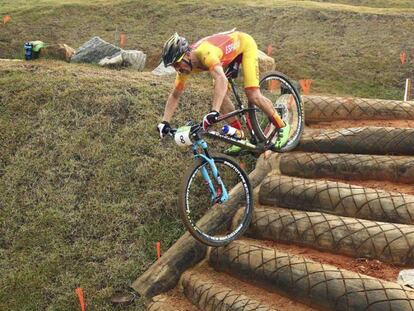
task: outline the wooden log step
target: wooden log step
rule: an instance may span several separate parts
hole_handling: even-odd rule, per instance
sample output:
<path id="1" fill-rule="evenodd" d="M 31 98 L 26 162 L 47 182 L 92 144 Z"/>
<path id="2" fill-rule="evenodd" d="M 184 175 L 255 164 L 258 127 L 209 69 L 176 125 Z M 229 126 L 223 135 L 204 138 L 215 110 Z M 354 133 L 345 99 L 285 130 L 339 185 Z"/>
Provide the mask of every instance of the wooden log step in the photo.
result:
<path id="1" fill-rule="evenodd" d="M 206 256 L 207 246 L 197 241 L 187 232 L 156 262 L 137 279 L 134 282 L 131 287 L 141 295 L 148 299 L 165 292 L 175 287 L 184 271 L 200 262 Z M 231 216 L 236 212 L 242 197 L 241 185 L 238 185 L 230 190 L 231 196 L 229 200 L 200 219 L 199 226 L 202 228 L 207 228 L 211 234 L 225 226 L 231 221 Z M 249 174 L 249 178 L 252 188 L 260 184 L 271 168 L 262 156 L 258 161 L 254 170 Z"/>
<path id="2" fill-rule="evenodd" d="M 306 121 L 308 123 L 350 119 L 355 120 L 387 120 L 391 119 L 414 120 L 414 105 L 403 101 L 375 99 L 355 98 L 334 97 L 324 96 L 305 95 L 301 97 L 304 101 Z"/>
<path id="3" fill-rule="evenodd" d="M 254 280 L 261 283 L 267 288 L 279 292 L 288 297 L 302 302 L 320 310 L 350 311 L 369 310 L 386 310 L 393 311 L 397 310 L 414 311 L 414 291 L 393 282 L 386 281 L 338 268 L 331 265 L 322 264 L 300 256 L 293 256 L 275 249 L 255 245 L 241 241 L 236 241 L 225 247 L 213 248 L 209 257 L 209 264 L 219 271 L 225 271 L 240 278 Z"/>
<path id="4" fill-rule="evenodd" d="M 222 307 L 217 310 L 227 310 L 226 308 L 229 296 L 234 298 L 230 307 L 233 307 L 245 298 L 246 305 L 241 304 L 248 310 L 253 306 L 262 306 L 273 310 L 294 311 L 312 311 L 317 310 L 306 305 L 288 298 L 277 293 L 251 283 L 243 281 L 226 273 L 220 273 L 216 271 L 206 261 L 199 265 L 186 271 L 180 281 L 180 286 L 187 295 L 189 301 L 193 299 L 189 298 L 194 295 L 200 297 L 201 304 L 196 305 L 204 310 L 213 310 L 211 306 L 218 307 Z M 216 295 L 216 289 L 219 289 L 221 294 Z M 217 301 L 213 304 L 205 300 L 210 300 Z M 190 287 L 188 293 L 186 288 L 189 283 Z M 200 291 L 205 293 L 200 295 Z M 226 297 L 221 297 L 224 293 Z M 191 285 L 197 283 L 196 286 Z M 220 300 L 223 302 L 218 304 Z M 199 306 L 207 306 L 203 308 Z M 197 303 L 200 300 L 196 299 Z M 239 310 L 246 310 L 242 308 Z"/>
<path id="5" fill-rule="evenodd" d="M 282 154 L 280 158 L 280 171 L 284 174 L 294 176 L 310 178 L 334 178 L 364 180 L 382 180 L 403 183 L 414 183 L 414 158 L 411 156 L 390 156 L 353 154 L 317 153 L 294 152 Z"/>
<path id="6" fill-rule="evenodd" d="M 278 309 L 274 309 L 263 303 L 249 296 L 243 294 L 239 291 L 223 285 L 214 280 L 211 279 L 202 274 L 191 271 L 187 271 L 183 275 L 181 280 L 185 296 L 196 306 L 202 310 L 216 311 L 220 311 L 224 310 L 229 311 L 251 311 L 255 310 L 260 311 L 275 311 Z"/>
<path id="7" fill-rule="evenodd" d="M 390 192 L 344 183 L 329 181 L 298 178 L 281 175 L 269 175 L 264 180 L 261 185 L 259 193 L 259 200 L 261 204 L 282 207 L 311 211 L 325 212 L 341 216 L 345 216 L 371 220 L 397 223 L 414 224 L 414 196 L 403 194 L 396 192 Z"/>
<path id="8" fill-rule="evenodd" d="M 309 247 L 324 251 L 347 255 L 351 257 L 376 259 L 396 265 L 414 265 L 414 226 L 372 221 L 348 217 L 344 217 L 316 212 L 306 212 L 274 207 L 255 207 L 253 217 L 247 236 L 255 238 L 270 240 L 287 243 L 292 243 Z"/>
<path id="9" fill-rule="evenodd" d="M 387 154 L 406 155 L 414 155 L 414 129 L 408 128 L 374 127 L 363 127 L 361 128 L 353 128 L 328 130 L 318 134 L 304 134 L 296 150 L 300 151 L 326 153 L 344 153 L 367 154 L 374 154 L 383 155 Z"/>

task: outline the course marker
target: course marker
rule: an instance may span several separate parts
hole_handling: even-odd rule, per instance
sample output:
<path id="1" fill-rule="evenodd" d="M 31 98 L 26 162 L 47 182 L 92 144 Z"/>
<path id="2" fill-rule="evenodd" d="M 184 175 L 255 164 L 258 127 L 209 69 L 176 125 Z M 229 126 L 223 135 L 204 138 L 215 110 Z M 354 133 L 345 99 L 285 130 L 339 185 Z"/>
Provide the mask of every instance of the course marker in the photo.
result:
<path id="1" fill-rule="evenodd" d="M 157 260 L 160 260 L 161 254 L 161 245 L 159 240 L 156 244 L 157 256 Z"/>
<path id="2" fill-rule="evenodd" d="M 295 102 L 295 99 L 292 94 L 291 94 L 289 98 L 288 108 L 290 111 L 293 107 L 294 103 L 295 104 L 294 100 Z"/>
<path id="3" fill-rule="evenodd" d="M 400 54 L 400 62 L 401 64 L 405 64 L 407 59 L 407 56 L 405 51 L 402 51 Z"/>
<path id="4" fill-rule="evenodd" d="M 267 55 L 270 56 L 272 55 L 273 49 L 272 45 L 270 43 L 267 47 Z"/>
<path id="5" fill-rule="evenodd" d="M 85 303 L 84 294 L 82 288 L 79 287 L 75 289 L 75 292 L 78 297 L 80 304 L 81 307 L 81 311 L 86 311 L 86 307 Z"/>
<path id="6" fill-rule="evenodd" d="M 239 164 L 241 169 L 245 170 L 246 168 L 246 163 L 244 161 L 240 161 Z"/>
<path id="7" fill-rule="evenodd" d="M 271 80 L 268 87 L 269 87 L 269 90 L 272 91 L 276 90 L 280 85 L 280 82 L 275 80 Z"/>
<path id="8" fill-rule="evenodd" d="M 308 79 L 301 79 L 303 80 L 299 80 L 299 82 L 304 94 L 306 94 L 306 95 L 310 93 L 311 83 L 312 85 L 312 80 Z"/>
<path id="9" fill-rule="evenodd" d="M 11 19 L 12 18 L 8 15 L 5 15 L 3 18 L 3 24 L 6 25 Z"/>

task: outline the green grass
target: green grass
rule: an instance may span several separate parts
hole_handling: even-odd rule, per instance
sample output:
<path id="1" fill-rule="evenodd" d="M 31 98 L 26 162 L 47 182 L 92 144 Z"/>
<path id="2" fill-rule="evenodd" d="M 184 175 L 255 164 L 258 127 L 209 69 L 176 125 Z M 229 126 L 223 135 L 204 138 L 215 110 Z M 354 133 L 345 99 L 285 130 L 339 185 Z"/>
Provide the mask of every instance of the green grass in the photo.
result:
<path id="1" fill-rule="evenodd" d="M 124 289 L 156 259 L 155 243 L 160 240 L 164 251 L 185 231 L 176 213 L 176 199 L 181 176 L 191 157 L 189 151 L 180 149 L 173 143 L 160 143 L 155 127 L 160 118 L 172 81 L 127 71 L 116 72 L 91 66 L 69 65 L 57 62 L 18 63 L 0 62 L 0 108 L 1 144 L 0 165 L 0 272 L 0 310 L 68 310 L 77 308 L 74 290 L 78 285 L 84 288 L 88 302 L 94 310 L 112 310 L 109 298 L 116 289 Z M 200 117 L 208 109 L 203 106 L 210 94 L 195 86 L 184 98 L 176 119 L 177 124 L 193 117 Z M 138 303 L 127 310 L 140 309 Z"/>
<path id="2" fill-rule="evenodd" d="M 357 6 L 361 6 L 373 8 L 392 8 L 390 9 L 401 8 L 405 9 L 408 8 L 414 8 L 414 4 L 413 1 L 407 0 L 312 0 L 316 2 L 330 3 L 346 5 Z M 302 1 L 306 1 L 308 0 L 304 0 Z"/>
<path id="3" fill-rule="evenodd" d="M 119 0 L 115 1 L 104 0 L 94 1 L 67 0 L 63 1 L 44 0 L 40 1 L 2 1 L 0 15 L 9 13 L 13 20 L 0 29 L 0 57 L 23 57 L 22 43 L 28 40 L 40 39 L 48 43 L 65 43 L 76 48 L 96 34 L 109 42 L 117 43 L 119 32 L 127 33 L 127 49 L 140 49 L 148 54 L 147 70 L 151 69 L 158 63 L 163 42 L 176 30 L 192 42 L 206 35 L 236 27 L 253 35 L 260 49 L 266 50 L 268 44 L 272 44 L 278 69 L 294 79 L 313 79 L 316 92 L 401 99 L 404 81 L 412 72 L 414 53 L 414 21 L 414 4 L 406 8 L 407 1 L 333 1 L 329 2 L 290 0 L 278 0 L 252 1 L 230 0 L 225 2 L 217 0 L 207 2 L 195 1 L 183 1 L 177 2 L 156 0 L 152 2 Z M 399 55 L 404 49 L 407 53 L 408 61 L 404 67 L 399 64 Z"/>

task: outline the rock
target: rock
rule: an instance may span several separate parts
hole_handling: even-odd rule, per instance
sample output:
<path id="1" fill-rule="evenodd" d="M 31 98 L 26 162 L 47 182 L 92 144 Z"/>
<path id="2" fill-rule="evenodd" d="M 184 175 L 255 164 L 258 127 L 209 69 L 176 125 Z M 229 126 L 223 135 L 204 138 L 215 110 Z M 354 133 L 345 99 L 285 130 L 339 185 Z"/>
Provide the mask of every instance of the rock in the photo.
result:
<path id="1" fill-rule="evenodd" d="M 84 62 L 85 63 L 99 63 L 99 61 L 106 57 L 112 57 L 113 55 L 122 51 L 122 49 L 105 41 L 98 37 L 95 37 L 85 43 L 75 51 L 75 54 L 71 57 L 71 62 L 80 63 Z"/>
<path id="2" fill-rule="evenodd" d="M 142 51 L 132 50 L 123 50 L 122 53 L 123 66 L 131 66 L 135 69 L 141 71 L 144 69 L 146 60 L 146 53 L 145 55 Z"/>
<path id="3" fill-rule="evenodd" d="M 123 62 L 122 53 L 121 51 L 120 51 L 111 56 L 107 57 L 104 58 L 99 61 L 99 65 L 104 66 L 113 67 L 117 66 L 121 66 Z"/>
<path id="4" fill-rule="evenodd" d="M 146 55 L 142 51 L 130 50 L 125 51 L 123 50 L 110 57 L 106 57 L 99 61 L 99 65 L 104 66 L 110 67 L 123 66 L 131 66 L 135 69 L 142 71 L 144 68 L 146 59 Z"/>
<path id="5" fill-rule="evenodd" d="M 406 270 L 402 270 L 400 271 L 397 279 L 397 283 L 398 283 L 401 285 L 410 286 L 408 287 L 414 288 L 414 269 L 408 269 Z"/>
<path id="6" fill-rule="evenodd" d="M 135 300 L 136 296 L 136 294 L 132 292 L 128 291 L 118 291 L 114 293 L 111 298 L 111 302 L 115 305 L 125 306 L 129 305 Z"/>
<path id="7" fill-rule="evenodd" d="M 161 76 L 164 75 L 171 75 L 176 73 L 175 69 L 171 66 L 167 67 L 165 67 L 163 62 L 161 62 L 152 72 L 152 74 Z"/>
<path id="8" fill-rule="evenodd" d="M 40 53 L 40 57 L 46 57 L 55 59 L 64 60 L 68 62 L 70 62 L 72 56 L 74 55 L 75 51 L 73 48 L 65 44 L 59 44 L 55 45 L 47 46 L 43 48 L 42 48 Z"/>
<path id="9" fill-rule="evenodd" d="M 269 71 L 271 71 L 275 69 L 275 62 L 273 58 L 271 57 L 270 57 L 263 52 L 259 50 L 258 53 L 259 67 L 259 71 L 261 75 Z"/>
<path id="10" fill-rule="evenodd" d="M 71 61 L 77 63 L 81 62 L 90 63 L 97 63 L 103 66 L 131 66 L 141 72 L 144 68 L 146 59 L 146 55 L 142 51 L 132 50 L 124 50 L 103 40 L 99 37 L 95 37 L 85 43 L 75 51 L 75 55 L 72 56 Z"/>

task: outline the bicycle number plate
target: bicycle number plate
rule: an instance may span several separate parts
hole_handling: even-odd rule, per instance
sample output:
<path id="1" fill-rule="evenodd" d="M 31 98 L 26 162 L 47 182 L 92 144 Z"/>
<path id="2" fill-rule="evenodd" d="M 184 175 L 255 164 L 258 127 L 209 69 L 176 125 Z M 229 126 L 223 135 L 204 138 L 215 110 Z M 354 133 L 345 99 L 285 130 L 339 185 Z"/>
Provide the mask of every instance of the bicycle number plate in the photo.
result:
<path id="1" fill-rule="evenodd" d="M 178 128 L 174 136 L 175 142 L 180 146 L 188 146 L 192 145 L 192 142 L 190 136 L 191 126 L 185 126 Z"/>

